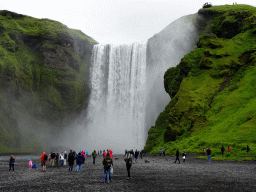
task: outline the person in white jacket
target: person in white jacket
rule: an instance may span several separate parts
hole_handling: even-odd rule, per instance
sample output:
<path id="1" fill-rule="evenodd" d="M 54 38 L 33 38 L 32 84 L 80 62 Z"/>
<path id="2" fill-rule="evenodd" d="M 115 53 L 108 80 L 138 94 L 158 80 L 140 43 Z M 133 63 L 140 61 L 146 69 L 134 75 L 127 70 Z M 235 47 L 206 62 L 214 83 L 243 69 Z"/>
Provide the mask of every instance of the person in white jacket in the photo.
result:
<path id="1" fill-rule="evenodd" d="M 64 163 L 64 156 L 63 152 L 61 152 L 60 157 L 60 163 L 62 167 Z"/>

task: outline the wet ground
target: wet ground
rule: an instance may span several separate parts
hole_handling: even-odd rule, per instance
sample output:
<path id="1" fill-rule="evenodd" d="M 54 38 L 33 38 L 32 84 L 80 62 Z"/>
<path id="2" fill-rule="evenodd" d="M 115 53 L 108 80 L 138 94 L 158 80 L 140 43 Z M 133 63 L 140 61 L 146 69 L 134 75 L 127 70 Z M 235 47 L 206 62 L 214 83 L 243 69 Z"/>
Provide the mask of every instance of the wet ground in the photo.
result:
<path id="1" fill-rule="evenodd" d="M 47 161 L 47 172 L 41 172 L 40 161 L 40 155 L 14 155 L 16 159 L 14 173 L 9 171 L 9 156 L 5 155 L 0 156 L 0 191 L 90 191 L 205 191 L 256 191 L 256 182 L 255 178 L 256 172 L 256 161 L 241 162 L 231 161 L 213 161 L 210 163 L 204 160 L 194 159 L 195 155 L 188 155 L 186 162 L 174 163 L 175 157 L 165 156 L 167 157 L 147 157 L 139 158 L 139 162 L 134 164 L 131 170 L 131 179 L 127 181 L 127 174 L 125 164 L 122 156 L 118 155 L 114 156 L 120 158 L 114 161 L 114 172 L 112 175 L 112 183 L 106 184 L 101 182 L 103 174 L 102 157 L 97 157 L 95 166 L 92 163 L 92 158 L 87 158 L 85 162 L 82 166 L 82 171 L 78 173 L 75 169 L 71 172 L 68 171 L 68 166 L 58 167 L 49 167 Z M 39 165 L 38 170 L 28 170 L 28 158 L 30 158 Z M 145 160 L 149 160 L 151 163 L 145 163 Z"/>

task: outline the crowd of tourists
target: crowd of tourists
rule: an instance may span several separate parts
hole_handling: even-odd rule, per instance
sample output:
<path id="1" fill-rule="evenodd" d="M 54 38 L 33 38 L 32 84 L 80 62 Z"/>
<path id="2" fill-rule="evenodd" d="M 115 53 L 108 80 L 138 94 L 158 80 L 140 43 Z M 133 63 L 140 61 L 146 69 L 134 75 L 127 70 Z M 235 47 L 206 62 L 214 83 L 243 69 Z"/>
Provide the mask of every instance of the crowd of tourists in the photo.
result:
<path id="1" fill-rule="evenodd" d="M 46 173 L 46 165 L 48 160 L 48 166 L 59 166 L 59 161 L 61 166 L 65 166 L 68 164 L 69 168 L 69 172 L 73 171 L 74 164 L 76 164 L 76 172 L 80 172 L 82 168 L 82 164 L 84 164 L 86 157 L 93 157 L 93 163 L 94 165 L 97 156 L 103 156 L 102 165 L 103 163 L 103 173 L 102 182 L 107 183 L 111 182 L 111 173 L 113 173 L 113 150 L 108 150 L 98 151 L 98 155 L 95 149 L 90 156 L 89 155 L 88 151 L 80 150 L 79 154 L 72 150 L 71 149 L 68 155 L 66 151 L 59 153 L 52 152 L 48 155 L 44 152 L 42 153 L 41 158 L 41 171 Z M 142 158 L 147 155 L 145 150 L 137 151 L 139 150 L 125 150 L 124 158 L 128 175 L 127 179 L 130 180 L 130 171 L 134 162 L 138 163 L 139 155 Z M 211 150 L 209 146 L 206 150 L 205 146 L 203 149 L 203 155 L 207 154 L 208 158 L 208 162 L 211 162 Z M 13 170 L 14 173 L 14 168 L 15 158 L 11 154 L 9 164 L 9 171 Z M 37 169 L 37 165 L 35 161 L 34 164 L 29 157 L 28 167 L 29 165 L 29 170 L 33 169 Z M 176 150 L 176 157 L 174 162 L 175 164 L 178 160 L 180 164 L 179 154 L 180 155 L 178 148 Z M 182 154 L 183 161 L 185 164 L 186 154 L 184 150 Z M 249 157 L 250 149 L 248 144 L 246 150 Z M 221 148 L 222 156 L 225 150 L 223 145 Z M 231 149 L 229 145 L 227 149 L 228 153 L 230 153 Z M 166 150 L 163 148 L 163 155 L 165 155 Z M 159 150 L 159 154 L 161 157 L 162 150 Z"/>

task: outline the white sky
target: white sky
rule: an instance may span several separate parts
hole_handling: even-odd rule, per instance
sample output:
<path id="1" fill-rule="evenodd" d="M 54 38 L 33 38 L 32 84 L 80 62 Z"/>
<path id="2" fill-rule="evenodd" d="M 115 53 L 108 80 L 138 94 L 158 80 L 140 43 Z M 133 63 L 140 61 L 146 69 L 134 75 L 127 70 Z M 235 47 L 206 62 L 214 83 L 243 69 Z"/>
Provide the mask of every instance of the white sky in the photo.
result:
<path id="1" fill-rule="evenodd" d="M 46 0 L 42 1 L 28 0 L 9 0 L 1 2 L 0 7 L 1 10 L 7 10 L 26 15 L 38 18 L 47 18 L 58 21 L 66 25 L 70 28 L 79 29 L 87 35 L 91 37 L 100 43 L 105 44 L 128 44 L 140 41 L 145 41 L 163 29 L 173 21 L 183 16 L 196 13 L 207 0 L 123 0 L 57 0 Z M 234 4 L 232 3 L 234 2 L 251 5 L 256 7 L 256 2 L 252 0 L 235 1 L 229 0 L 224 1 L 220 0 L 213 0 L 209 1 L 214 5 Z"/>

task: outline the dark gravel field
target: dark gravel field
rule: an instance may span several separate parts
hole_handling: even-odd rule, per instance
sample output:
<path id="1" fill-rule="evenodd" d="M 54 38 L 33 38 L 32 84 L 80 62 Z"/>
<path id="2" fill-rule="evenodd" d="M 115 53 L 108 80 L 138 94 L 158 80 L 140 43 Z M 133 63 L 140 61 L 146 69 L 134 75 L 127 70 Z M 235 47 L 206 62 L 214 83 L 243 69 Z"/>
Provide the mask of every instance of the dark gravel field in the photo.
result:
<path id="1" fill-rule="evenodd" d="M 121 155 L 114 155 L 119 160 L 114 160 L 114 172 L 112 175 L 112 182 L 108 184 L 101 182 L 103 174 L 102 156 L 96 158 L 96 164 L 93 166 L 92 158 L 88 157 L 82 167 L 82 171 L 77 173 L 76 168 L 71 172 L 68 171 L 68 166 L 49 167 L 47 161 L 47 172 L 41 172 L 40 161 L 40 154 L 34 155 L 29 154 L 17 155 L 13 154 L 16 160 L 15 165 L 15 172 L 9 171 L 9 155 L 0 155 L 0 191 L 90 191 L 205 191 L 256 191 L 256 182 L 255 178 L 256 166 L 254 161 L 246 162 L 224 161 L 213 161 L 207 164 L 207 161 L 194 159 L 195 155 L 188 155 L 185 163 L 173 163 L 175 158 L 170 156 L 144 157 L 132 166 L 131 173 L 131 179 L 127 181 L 127 173 L 125 163 Z M 37 162 L 39 168 L 35 170 L 33 169 L 29 171 L 28 166 L 28 157 Z M 146 158 L 151 163 L 145 163 Z"/>

